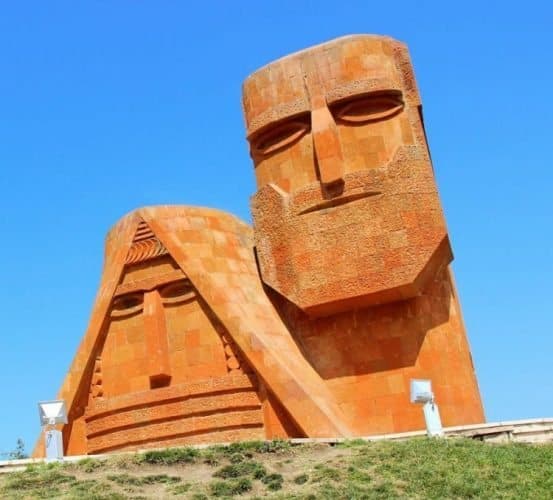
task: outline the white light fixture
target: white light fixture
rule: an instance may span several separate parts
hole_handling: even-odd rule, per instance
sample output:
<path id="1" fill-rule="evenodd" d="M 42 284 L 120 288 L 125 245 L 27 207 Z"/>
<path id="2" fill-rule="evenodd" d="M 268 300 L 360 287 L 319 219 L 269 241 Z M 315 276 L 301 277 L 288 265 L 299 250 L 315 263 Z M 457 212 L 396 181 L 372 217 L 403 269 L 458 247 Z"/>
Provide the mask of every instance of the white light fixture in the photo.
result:
<path id="1" fill-rule="evenodd" d="M 411 403 L 423 404 L 423 410 L 428 436 L 443 436 L 443 430 L 439 413 L 438 406 L 434 400 L 434 394 L 433 394 L 430 380 L 418 379 L 412 379 L 410 395 Z"/>
<path id="2" fill-rule="evenodd" d="M 45 439 L 46 461 L 53 461 L 63 459 L 63 440 L 61 431 L 52 427 L 58 424 L 68 424 L 65 402 L 62 400 L 53 400 L 51 401 L 38 402 L 39 416 L 40 420 L 45 432 Z"/>
<path id="3" fill-rule="evenodd" d="M 411 382 L 411 403 L 425 403 L 433 401 L 433 395 L 430 380 L 412 379 Z"/>
<path id="4" fill-rule="evenodd" d="M 44 426 L 49 425 L 64 424 L 68 423 L 65 402 L 62 400 L 54 400 L 50 401 L 38 402 L 39 413 L 39 417 L 41 421 L 41 425 Z"/>

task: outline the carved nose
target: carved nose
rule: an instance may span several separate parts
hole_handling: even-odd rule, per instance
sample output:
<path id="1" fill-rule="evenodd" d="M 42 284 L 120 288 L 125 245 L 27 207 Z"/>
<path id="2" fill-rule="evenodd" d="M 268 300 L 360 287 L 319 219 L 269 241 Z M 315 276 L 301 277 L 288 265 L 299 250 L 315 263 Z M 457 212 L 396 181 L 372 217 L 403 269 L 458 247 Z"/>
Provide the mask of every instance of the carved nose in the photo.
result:
<path id="1" fill-rule="evenodd" d="M 325 101 L 312 110 L 311 116 L 312 120 L 312 134 L 315 160 L 318 168 L 320 182 L 327 188 L 343 181 L 343 153 L 337 126 Z"/>
<path id="2" fill-rule="evenodd" d="M 169 358 L 167 332 L 164 308 L 161 298 L 157 290 L 153 290 L 145 293 L 144 298 L 144 326 L 146 346 L 148 357 L 148 373 L 152 387 L 164 385 L 169 385 L 169 381 L 171 376 Z"/>

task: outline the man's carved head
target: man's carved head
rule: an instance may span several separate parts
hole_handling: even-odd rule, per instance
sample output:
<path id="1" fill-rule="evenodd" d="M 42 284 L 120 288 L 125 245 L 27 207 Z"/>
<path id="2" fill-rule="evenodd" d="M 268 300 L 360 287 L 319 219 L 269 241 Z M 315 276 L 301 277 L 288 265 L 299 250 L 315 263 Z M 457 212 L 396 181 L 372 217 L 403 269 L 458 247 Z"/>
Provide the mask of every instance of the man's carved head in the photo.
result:
<path id="1" fill-rule="evenodd" d="M 251 154 L 254 163 L 258 190 L 252 201 L 256 245 L 263 282 L 311 315 L 318 316 L 358 307 L 404 299 L 419 294 L 429 276 L 452 259 L 445 222 L 440 205 L 422 124 L 420 102 L 407 50 L 403 44 L 387 37 L 359 35 L 344 37 L 288 56 L 259 69 L 244 82 L 243 103 Z"/>

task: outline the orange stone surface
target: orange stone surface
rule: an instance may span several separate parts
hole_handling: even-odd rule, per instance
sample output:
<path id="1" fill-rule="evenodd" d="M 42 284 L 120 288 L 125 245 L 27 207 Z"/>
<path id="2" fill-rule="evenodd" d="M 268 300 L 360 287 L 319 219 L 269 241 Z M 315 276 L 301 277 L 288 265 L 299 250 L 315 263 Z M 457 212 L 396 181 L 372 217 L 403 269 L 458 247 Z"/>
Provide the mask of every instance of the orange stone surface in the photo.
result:
<path id="1" fill-rule="evenodd" d="M 388 37 L 358 35 L 341 38 L 281 59 L 255 72 L 244 82 L 243 105 L 258 189 L 252 200 L 254 230 L 233 216 L 217 210 L 182 206 L 165 206 L 141 208 L 122 218 L 107 235 L 104 268 L 90 323 L 58 396 L 68 404 L 69 424 L 62 426 L 65 454 L 75 455 L 176 445 L 285 437 L 345 437 L 423 429 L 422 408 L 409 402 L 409 381 L 413 378 L 431 378 L 444 426 L 484 422 L 484 415 L 451 271 L 452 254 L 424 133 L 420 101 L 406 46 Z M 43 444 L 39 439 L 34 456 L 44 455 Z"/>
<path id="2" fill-rule="evenodd" d="M 484 414 L 451 270 L 447 267 L 453 257 L 428 150 L 422 118 L 422 107 L 406 45 L 387 37 L 360 35 L 340 38 L 277 60 L 254 73 L 243 84 L 243 106 L 258 189 L 252 200 L 256 254 L 266 291 L 302 352 L 331 391 L 354 435 L 399 432 L 425 428 L 421 408 L 409 403 L 409 383 L 412 378 L 431 379 L 444 426 L 484 422 Z"/>

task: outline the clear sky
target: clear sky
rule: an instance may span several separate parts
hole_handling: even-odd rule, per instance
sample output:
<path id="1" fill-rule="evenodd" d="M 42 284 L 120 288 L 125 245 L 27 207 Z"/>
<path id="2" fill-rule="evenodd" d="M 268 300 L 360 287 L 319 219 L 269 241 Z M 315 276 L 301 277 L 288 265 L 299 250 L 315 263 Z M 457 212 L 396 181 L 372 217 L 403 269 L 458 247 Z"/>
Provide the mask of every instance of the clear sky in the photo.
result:
<path id="1" fill-rule="evenodd" d="M 240 101 L 241 82 L 249 73 L 277 57 L 338 36 L 354 33 L 388 34 L 409 44 L 422 97 L 430 147 L 456 259 L 454 268 L 488 421 L 553 416 L 553 342 L 551 284 L 553 280 L 552 201 L 553 170 L 551 159 L 553 64 L 553 8 L 550 1 L 375 2 L 363 1 L 93 1 L 5 1 L 0 12 L 0 292 L 0 380 L 3 388 L 0 418 L 0 451 L 10 451 L 21 436 L 30 452 L 39 431 L 36 401 L 54 398 L 84 332 L 100 276 L 105 232 L 123 215 L 136 207 L 152 204 L 186 204 L 218 207 L 250 221 L 248 200 L 256 187 L 245 141 Z"/>

